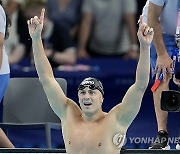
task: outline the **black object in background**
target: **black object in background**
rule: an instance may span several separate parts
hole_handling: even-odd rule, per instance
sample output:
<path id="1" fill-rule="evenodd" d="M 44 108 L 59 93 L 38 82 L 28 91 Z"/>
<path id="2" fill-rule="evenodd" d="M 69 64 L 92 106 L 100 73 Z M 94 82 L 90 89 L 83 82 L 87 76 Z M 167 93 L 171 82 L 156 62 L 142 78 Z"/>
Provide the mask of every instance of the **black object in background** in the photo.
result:
<path id="1" fill-rule="evenodd" d="M 161 110 L 171 112 L 179 112 L 180 110 L 180 92 L 178 91 L 170 90 L 168 91 L 162 91 L 161 100 Z"/>

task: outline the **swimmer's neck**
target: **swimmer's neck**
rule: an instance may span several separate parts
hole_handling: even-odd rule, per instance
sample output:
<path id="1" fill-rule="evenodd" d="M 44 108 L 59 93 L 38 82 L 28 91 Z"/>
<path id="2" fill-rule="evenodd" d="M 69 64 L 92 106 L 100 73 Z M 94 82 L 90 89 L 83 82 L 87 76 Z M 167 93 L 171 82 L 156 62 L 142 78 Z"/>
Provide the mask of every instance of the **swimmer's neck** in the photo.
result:
<path id="1" fill-rule="evenodd" d="M 102 111 L 100 111 L 93 113 L 84 113 L 83 111 L 82 116 L 82 117 L 85 123 L 86 122 L 97 122 L 102 119 L 104 118 L 107 113 L 106 113 L 101 110 Z"/>

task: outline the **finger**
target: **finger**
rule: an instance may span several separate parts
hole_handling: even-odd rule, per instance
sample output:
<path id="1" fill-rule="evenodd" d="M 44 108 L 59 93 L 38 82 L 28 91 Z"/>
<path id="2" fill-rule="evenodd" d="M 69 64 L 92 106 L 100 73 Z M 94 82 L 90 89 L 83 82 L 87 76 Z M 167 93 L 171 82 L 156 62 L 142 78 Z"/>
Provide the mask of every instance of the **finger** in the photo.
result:
<path id="1" fill-rule="evenodd" d="M 36 16 L 34 16 L 35 21 L 36 20 L 38 20 L 40 19 Z"/>
<path id="2" fill-rule="evenodd" d="M 36 16 L 35 16 L 33 21 L 36 26 L 40 24 L 40 21 L 38 17 Z"/>
<path id="3" fill-rule="evenodd" d="M 27 21 L 27 23 L 29 32 L 30 34 L 30 20 Z"/>
<path id="4" fill-rule="evenodd" d="M 146 36 L 148 33 L 150 29 L 150 28 L 146 26 L 144 29 L 144 33 L 142 33 Z"/>
<path id="5" fill-rule="evenodd" d="M 44 7 L 41 12 L 40 19 L 40 23 L 43 23 L 45 11 Z"/>
<path id="6" fill-rule="evenodd" d="M 175 62 L 171 63 L 170 68 L 171 66 L 171 70 L 173 73 L 175 65 L 175 64 L 173 63 Z"/>
<path id="7" fill-rule="evenodd" d="M 38 26 L 40 24 L 38 20 L 34 20 L 34 26 Z"/>
<path id="8" fill-rule="evenodd" d="M 148 31 L 149 30 L 149 26 L 145 23 L 142 24 L 142 31 L 144 36 L 145 34 L 144 35 L 145 31 Z"/>
<path id="9" fill-rule="evenodd" d="M 33 18 L 30 19 L 30 24 L 32 24 L 33 20 Z"/>
<path id="10" fill-rule="evenodd" d="M 168 74 L 172 74 L 173 68 L 172 69 L 169 67 L 167 68 Z"/>
<path id="11" fill-rule="evenodd" d="M 161 72 L 161 68 L 159 67 L 157 67 L 156 79 L 158 79 L 160 75 Z"/>
<path id="12" fill-rule="evenodd" d="M 164 68 L 162 69 L 163 73 L 163 78 L 165 82 L 167 78 L 167 73 L 166 68 Z"/>
<path id="13" fill-rule="evenodd" d="M 150 28 L 148 31 L 149 36 L 150 35 L 154 35 L 154 31 L 153 28 Z"/>
<path id="14" fill-rule="evenodd" d="M 139 30 L 138 32 L 142 35 L 144 30 L 147 25 L 144 23 L 140 25 Z"/>
<path id="15" fill-rule="evenodd" d="M 160 67 L 159 67 L 157 69 L 157 75 L 156 73 L 157 80 L 162 72 L 162 68 Z"/>

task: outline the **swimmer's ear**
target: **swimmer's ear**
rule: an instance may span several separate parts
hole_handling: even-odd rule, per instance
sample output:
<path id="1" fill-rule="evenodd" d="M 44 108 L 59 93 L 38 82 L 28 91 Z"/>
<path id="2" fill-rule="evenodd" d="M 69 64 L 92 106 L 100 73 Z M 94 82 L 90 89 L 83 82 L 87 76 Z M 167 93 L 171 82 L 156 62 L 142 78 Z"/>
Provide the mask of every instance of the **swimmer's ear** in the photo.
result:
<path id="1" fill-rule="evenodd" d="M 104 98 L 102 98 L 102 105 L 104 101 Z"/>

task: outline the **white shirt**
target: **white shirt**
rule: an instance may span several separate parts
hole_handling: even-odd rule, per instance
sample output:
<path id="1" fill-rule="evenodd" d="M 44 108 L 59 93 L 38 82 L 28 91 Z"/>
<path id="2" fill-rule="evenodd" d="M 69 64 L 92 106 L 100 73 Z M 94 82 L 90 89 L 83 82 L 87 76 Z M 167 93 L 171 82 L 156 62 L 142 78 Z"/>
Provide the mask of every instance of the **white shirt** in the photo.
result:
<path id="1" fill-rule="evenodd" d="M 178 14 L 178 0 L 149 0 L 148 2 L 147 0 L 145 7 L 144 5 L 142 16 L 143 14 L 143 21 L 146 22 L 147 22 L 148 7 L 149 3 L 150 2 L 158 6 L 164 7 L 163 8 L 163 9 L 159 19 L 161 23 L 163 33 L 165 34 L 174 36 L 176 31 L 177 20 Z"/>
<path id="2" fill-rule="evenodd" d="M 0 71 L 0 76 L 2 74 L 6 74 L 10 73 L 10 69 L 9 66 L 7 53 L 5 52 L 5 48 L 3 44 L 3 54 L 2 65 Z M 6 24 L 6 16 L 4 10 L 0 4 L 0 33 L 3 33 L 5 36 Z"/>

